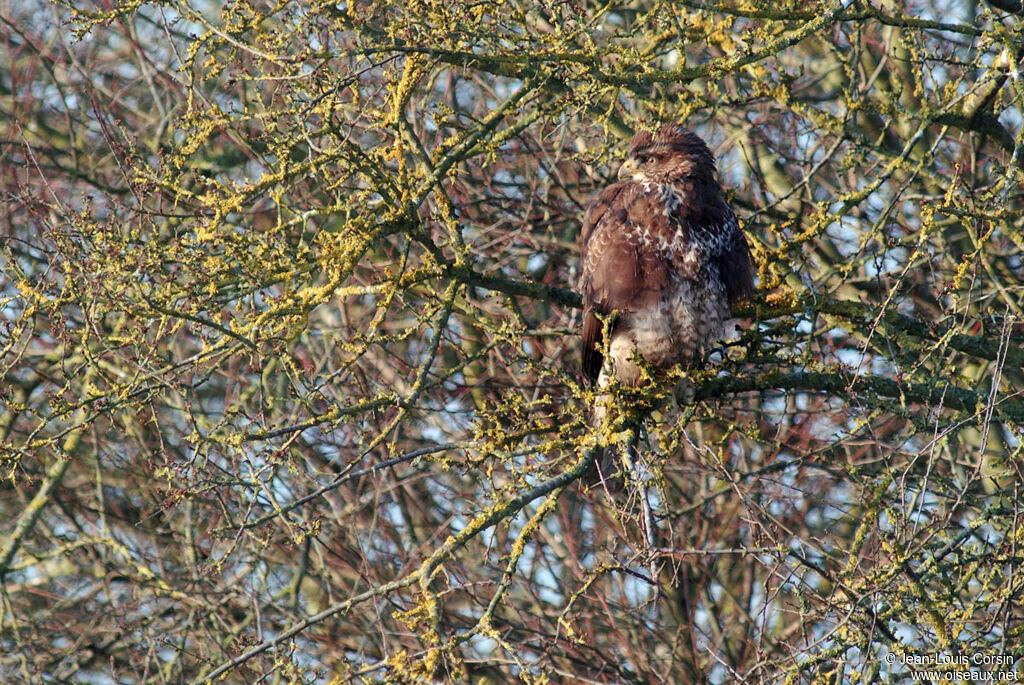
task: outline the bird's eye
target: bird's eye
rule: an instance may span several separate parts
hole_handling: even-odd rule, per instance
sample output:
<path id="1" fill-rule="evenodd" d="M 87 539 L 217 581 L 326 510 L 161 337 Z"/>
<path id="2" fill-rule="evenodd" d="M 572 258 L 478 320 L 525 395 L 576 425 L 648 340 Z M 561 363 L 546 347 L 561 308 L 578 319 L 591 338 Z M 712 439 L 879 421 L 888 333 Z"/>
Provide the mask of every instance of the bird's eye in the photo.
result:
<path id="1" fill-rule="evenodd" d="M 648 156 L 644 158 L 643 157 L 642 164 L 647 165 L 653 164 L 655 160 L 656 159 L 652 156 Z"/>

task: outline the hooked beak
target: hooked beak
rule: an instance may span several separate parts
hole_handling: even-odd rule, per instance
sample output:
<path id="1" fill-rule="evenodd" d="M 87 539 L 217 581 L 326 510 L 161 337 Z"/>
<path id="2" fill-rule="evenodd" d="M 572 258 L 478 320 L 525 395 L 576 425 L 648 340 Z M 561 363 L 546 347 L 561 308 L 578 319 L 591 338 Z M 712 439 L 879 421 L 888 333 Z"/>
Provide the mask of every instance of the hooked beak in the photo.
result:
<path id="1" fill-rule="evenodd" d="M 620 167 L 617 174 L 617 178 L 620 180 L 624 180 L 632 178 L 637 169 L 636 161 L 631 158 L 627 158 Z"/>

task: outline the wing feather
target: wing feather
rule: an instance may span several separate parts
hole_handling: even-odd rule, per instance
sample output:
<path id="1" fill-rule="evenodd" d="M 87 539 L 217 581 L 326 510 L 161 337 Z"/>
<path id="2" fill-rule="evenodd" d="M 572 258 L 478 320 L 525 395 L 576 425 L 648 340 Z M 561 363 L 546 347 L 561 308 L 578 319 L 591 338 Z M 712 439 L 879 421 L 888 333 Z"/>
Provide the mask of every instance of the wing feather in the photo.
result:
<path id="1" fill-rule="evenodd" d="M 727 210 L 726 227 L 725 233 L 726 239 L 725 247 L 718 259 L 720 275 L 725 286 L 729 305 L 734 308 L 737 304 L 752 297 L 754 288 L 751 253 L 746 239 L 738 224 L 736 217 L 731 210 Z"/>
<path id="2" fill-rule="evenodd" d="M 669 280 L 668 265 L 664 256 L 650 246 L 651 231 L 668 230 L 667 223 L 654 198 L 642 192 L 642 187 L 635 184 L 615 184 L 602 192 L 588 208 L 581 233 L 581 286 L 584 308 L 582 363 L 585 378 L 592 383 L 598 379 L 603 364 L 604 326 L 599 315 L 608 315 L 615 311 L 627 314 L 655 304 Z M 623 328 L 621 316 L 610 328 L 613 334 Z"/>

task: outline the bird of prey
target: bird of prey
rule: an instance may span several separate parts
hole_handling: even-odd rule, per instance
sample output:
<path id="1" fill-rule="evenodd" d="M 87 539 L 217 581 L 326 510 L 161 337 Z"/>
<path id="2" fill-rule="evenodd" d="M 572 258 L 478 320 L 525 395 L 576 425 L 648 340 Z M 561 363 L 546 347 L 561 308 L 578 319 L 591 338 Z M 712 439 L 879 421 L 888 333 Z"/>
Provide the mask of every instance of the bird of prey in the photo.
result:
<path id="1" fill-rule="evenodd" d="M 724 339 L 732 305 L 752 295 L 753 283 L 749 246 L 716 178 L 716 158 L 702 138 L 681 126 L 667 123 L 654 132 L 639 131 L 632 139 L 627 156 L 618 173 L 619 181 L 602 190 L 587 208 L 580 237 L 581 263 L 580 288 L 584 305 L 581 367 L 588 382 L 602 388 L 614 377 L 622 386 L 635 387 L 642 381 L 642 363 L 657 369 L 697 362 L 705 350 Z M 607 409 L 597 405 L 594 414 L 599 422 Z"/>

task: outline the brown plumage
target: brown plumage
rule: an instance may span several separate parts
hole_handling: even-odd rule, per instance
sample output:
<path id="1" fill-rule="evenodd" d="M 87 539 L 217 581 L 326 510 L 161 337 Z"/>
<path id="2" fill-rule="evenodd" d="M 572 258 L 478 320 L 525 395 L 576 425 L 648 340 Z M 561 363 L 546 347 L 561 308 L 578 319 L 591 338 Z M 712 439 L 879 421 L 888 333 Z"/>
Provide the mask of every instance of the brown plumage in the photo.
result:
<path id="1" fill-rule="evenodd" d="M 694 361 L 712 344 L 723 339 L 731 306 L 752 294 L 753 284 L 749 247 L 716 179 L 715 157 L 700 136 L 671 123 L 653 133 L 636 133 L 619 174 L 620 181 L 601 191 L 587 209 L 580 237 L 581 259 L 581 286 L 584 308 L 583 343 L 583 372 L 589 382 L 604 386 L 612 374 L 624 385 L 637 386 L 641 373 L 634 354 L 657 369 Z M 617 310 L 620 314 L 610 326 L 609 363 L 604 360 L 603 324 L 599 317 Z"/>

